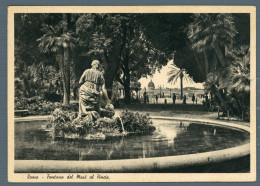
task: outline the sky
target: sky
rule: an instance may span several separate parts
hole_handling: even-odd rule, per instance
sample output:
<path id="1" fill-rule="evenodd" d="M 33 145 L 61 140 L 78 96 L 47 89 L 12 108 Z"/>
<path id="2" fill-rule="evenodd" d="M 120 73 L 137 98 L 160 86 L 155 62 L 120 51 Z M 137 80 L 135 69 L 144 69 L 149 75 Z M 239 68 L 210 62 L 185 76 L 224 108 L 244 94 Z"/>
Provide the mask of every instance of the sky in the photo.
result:
<path id="1" fill-rule="evenodd" d="M 167 73 L 171 70 L 170 67 L 173 63 L 173 60 L 172 60 L 168 62 L 166 66 L 163 66 L 161 70 L 159 71 L 161 72 L 157 71 L 152 75 L 154 76 L 149 76 L 146 78 L 142 78 L 138 81 L 141 83 L 141 88 L 147 88 L 149 81 L 150 83 L 151 78 L 154 83 L 156 90 L 161 84 L 162 88 L 167 88 L 165 87 L 172 88 L 179 88 L 180 90 L 180 79 L 178 78 L 177 82 L 174 84 L 168 83 L 168 77 Z M 203 83 L 191 83 L 184 81 L 183 83 L 183 87 L 194 87 L 203 89 Z"/>

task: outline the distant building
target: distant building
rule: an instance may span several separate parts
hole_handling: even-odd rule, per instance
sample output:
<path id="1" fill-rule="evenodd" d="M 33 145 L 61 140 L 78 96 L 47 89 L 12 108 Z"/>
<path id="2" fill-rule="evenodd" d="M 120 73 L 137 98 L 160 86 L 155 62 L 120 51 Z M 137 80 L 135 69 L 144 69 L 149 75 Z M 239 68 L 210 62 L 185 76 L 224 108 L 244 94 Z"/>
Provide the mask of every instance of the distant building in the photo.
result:
<path id="1" fill-rule="evenodd" d="M 144 88 L 140 90 L 140 94 L 143 95 L 144 91 L 146 91 L 150 98 L 155 98 L 156 96 L 157 95 L 160 99 L 160 95 L 164 95 L 165 98 L 171 98 L 172 94 L 175 93 L 178 100 L 180 98 L 181 94 L 181 90 L 178 88 L 166 88 L 162 86 L 157 88 L 157 87 L 155 88 L 154 82 L 150 81 L 147 87 L 149 88 Z M 203 89 L 201 89 L 190 87 L 186 88 L 186 86 L 183 90 L 183 95 L 186 95 L 187 98 L 192 97 L 193 93 L 196 97 L 200 97 L 200 96 L 205 94 Z"/>
<path id="2" fill-rule="evenodd" d="M 153 82 L 152 83 L 152 79 L 148 84 L 148 89 L 150 90 L 154 90 L 155 88 L 155 86 Z"/>
<path id="3" fill-rule="evenodd" d="M 113 87 L 113 96 L 117 98 L 118 99 L 124 99 L 125 95 L 124 87 L 118 82 L 114 82 Z M 138 98 L 140 97 L 141 83 L 139 82 L 130 82 L 130 90 L 132 98 Z"/>
<path id="4" fill-rule="evenodd" d="M 147 85 L 148 86 L 142 86 L 143 88 L 137 92 L 139 93 L 139 94 L 142 99 L 141 100 L 143 103 L 143 96 L 145 91 L 149 98 L 150 103 L 156 103 L 156 95 L 158 98 L 158 102 L 161 104 L 165 103 L 165 99 L 167 99 L 167 104 L 173 103 L 172 102 L 172 96 L 174 92 L 178 101 L 179 98 L 180 100 L 181 94 L 181 90 L 178 88 L 170 88 L 166 86 L 160 85 L 155 85 L 153 81 L 151 79 Z M 198 88 L 194 87 L 187 87 L 183 88 L 183 95 L 185 95 L 188 100 L 191 100 L 193 93 L 197 99 L 198 98 L 202 97 L 200 96 L 205 94 L 203 89 Z M 159 95 L 164 95 L 164 97 L 162 96 Z"/>

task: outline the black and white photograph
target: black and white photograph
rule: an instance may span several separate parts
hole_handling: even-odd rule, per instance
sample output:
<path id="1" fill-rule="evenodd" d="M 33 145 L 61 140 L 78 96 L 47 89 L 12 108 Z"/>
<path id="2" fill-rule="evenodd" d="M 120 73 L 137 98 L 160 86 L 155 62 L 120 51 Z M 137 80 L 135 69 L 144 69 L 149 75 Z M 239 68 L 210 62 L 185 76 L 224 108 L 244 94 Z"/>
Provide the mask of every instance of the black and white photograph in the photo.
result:
<path id="1" fill-rule="evenodd" d="M 10 6 L 8 10 L 8 174 L 10 182 L 153 182 L 236 181 L 255 181 L 256 177 L 256 20 L 256 8 L 251 6 L 181 6 L 77 7 L 15 7 Z"/>

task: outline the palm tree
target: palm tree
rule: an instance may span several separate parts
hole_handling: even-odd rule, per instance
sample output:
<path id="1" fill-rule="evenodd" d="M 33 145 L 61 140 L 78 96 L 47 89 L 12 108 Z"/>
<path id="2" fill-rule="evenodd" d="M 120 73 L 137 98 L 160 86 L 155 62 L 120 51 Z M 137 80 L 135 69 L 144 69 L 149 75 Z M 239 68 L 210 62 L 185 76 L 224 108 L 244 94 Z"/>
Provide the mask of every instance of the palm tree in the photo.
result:
<path id="1" fill-rule="evenodd" d="M 224 91 L 223 91 L 225 88 L 222 83 L 223 77 L 221 72 L 219 71 L 213 71 L 215 72 L 210 72 L 207 76 L 207 78 L 204 84 L 204 88 L 205 92 L 208 92 L 214 95 L 216 99 L 215 100 L 218 104 L 222 106 L 223 108 L 230 109 L 226 99 L 225 96 Z"/>
<path id="2" fill-rule="evenodd" d="M 237 108 L 242 116 L 244 120 L 244 116 L 248 116 L 250 112 L 249 113 L 250 105 L 250 55 L 249 46 L 242 46 L 238 49 L 233 51 L 231 55 L 232 55 L 233 60 L 230 61 L 230 64 L 227 69 L 228 75 L 228 76 L 227 80 L 223 80 L 223 84 L 227 87 L 228 92 L 233 99 Z"/>
<path id="3" fill-rule="evenodd" d="M 177 67 L 173 65 L 171 68 L 171 69 L 168 73 L 169 79 L 168 77 L 168 82 L 174 84 L 176 83 L 179 78 L 180 78 L 180 83 L 181 95 L 181 99 L 183 99 L 183 80 L 187 81 L 188 82 L 193 82 L 192 78 L 188 75 L 184 69 L 177 68 Z"/>
<path id="4" fill-rule="evenodd" d="M 74 33 L 68 30 L 68 15 L 66 14 L 62 14 L 63 16 L 61 21 L 59 25 L 52 27 L 54 26 L 48 25 L 43 25 L 43 29 L 42 30 L 45 34 L 37 40 L 39 42 L 39 48 L 41 52 L 46 53 L 53 52 L 57 54 L 61 54 L 61 57 L 59 65 L 60 67 L 61 73 L 63 80 L 63 102 L 64 106 L 69 104 L 70 96 L 70 68 L 71 52 L 75 44 L 78 40 L 75 36 L 74 38 Z"/>
<path id="5" fill-rule="evenodd" d="M 202 52 L 206 56 L 206 51 L 210 49 L 214 51 L 220 62 L 223 67 L 225 64 L 225 55 L 224 50 L 233 46 L 234 38 L 237 32 L 234 24 L 232 14 L 194 14 L 194 21 L 189 25 L 187 33 L 188 37 L 192 43 L 192 47 L 199 52 Z"/>
<path id="6" fill-rule="evenodd" d="M 229 89 L 233 89 L 238 92 L 242 92 L 249 93 L 250 91 L 250 54 L 249 47 L 247 46 L 241 46 L 238 50 L 234 51 L 234 59 L 233 61 L 228 68 L 229 74 L 229 79 L 232 81 L 227 81 L 232 84 L 229 86 Z"/>
<path id="7" fill-rule="evenodd" d="M 230 63 L 226 68 L 222 68 L 208 74 L 207 79 L 204 85 L 205 91 L 210 92 L 216 96 L 220 102 L 223 108 L 230 110 L 234 114 L 240 114 L 243 118 L 249 114 L 250 105 L 250 54 L 248 46 L 243 46 L 238 49 L 234 50 L 227 54 L 226 60 Z"/>

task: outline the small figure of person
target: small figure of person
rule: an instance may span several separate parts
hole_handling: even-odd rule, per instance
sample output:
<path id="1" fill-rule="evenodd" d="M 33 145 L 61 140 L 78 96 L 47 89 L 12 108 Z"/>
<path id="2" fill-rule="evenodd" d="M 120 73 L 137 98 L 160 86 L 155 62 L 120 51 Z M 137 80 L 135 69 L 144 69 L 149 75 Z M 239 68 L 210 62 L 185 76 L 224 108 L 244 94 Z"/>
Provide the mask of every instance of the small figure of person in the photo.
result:
<path id="1" fill-rule="evenodd" d="M 195 95 L 193 93 L 192 99 L 193 105 L 195 100 Z"/>
<path id="2" fill-rule="evenodd" d="M 180 123 L 179 128 L 183 128 L 183 124 L 181 120 Z"/>
<path id="3" fill-rule="evenodd" d="M 183 100 L 183 104 L 186 104 L 186 95 L 184 95 Z"/>
<path id="4" fill-rule="evenodd" d="M 210 101 L 209 100 L 206 102 L 207 106 L 206 104 L 207 108 L 207 111 L 211 110 L 210 109 Z"/>
<path id="5" fill-rule="evenodd" d="M 206 103 L 209 101 L 208 96 L 206 93 L 205 98 Z"/>
<path id="6" fill-rule="evenodd" d="M 209 98 L 208 100 L 208 96 L 209 95 L 205 94 L 205 102 L 206 110 L 209 111 L 210 105 Z"/>
<path id="7" fill-rule="evenodd" d="M 147 95 L 146 90 L 143 94 L 144 100 L 144 104 L 148 103 L 147 102 Z"/>
<path id="8" fill-rule="evenodd" d="M 158 104 L 158 96 L 157 94 L 155 98 L 156 100 L 156 104 Z"/>
<path id="9" fill-rule="evenodd" d="M 197 103 L 197 97 L 196 99 L 196 105 Z"/>
<path id="10" fill-rule="evenodd" d="M 214 102 L 214 99 L 212 97 L 210 101 L 211 109 L 213 109 L 215 104 Z"/>
<path id="11" fill-rule="evenodd" d="M 149 105 L 149 95 L 147 95 L 147 102 Z"/>
<path id="12" fill-rule="evenodd" d="M 173 100 L 173 104 L 175 104 L 176 100 L 176 95 L 177 94 L 173 93 L 172 100 Z"/>
<path id="13" fill-rule="evenodd" d="M 164 91 L 162 97 L 164 98 Z"/>
<path id="14" fill-rule="evenodd" d="M 164 99 L 164 104 L 167 104 L 167 99 Z"/>

